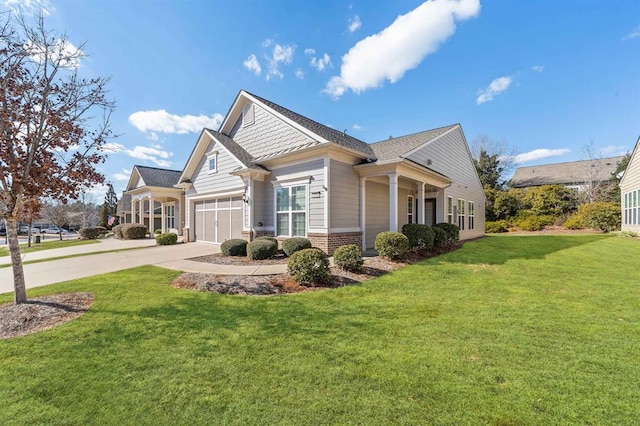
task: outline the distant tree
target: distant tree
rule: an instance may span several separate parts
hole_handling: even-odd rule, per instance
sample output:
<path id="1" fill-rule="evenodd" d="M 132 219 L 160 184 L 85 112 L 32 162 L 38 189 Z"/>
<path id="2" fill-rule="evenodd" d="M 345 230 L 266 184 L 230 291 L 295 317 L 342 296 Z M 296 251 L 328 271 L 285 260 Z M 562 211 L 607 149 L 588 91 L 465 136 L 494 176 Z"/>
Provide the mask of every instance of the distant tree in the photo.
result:
<path id="1" fill-rule="evenodd" d="M 114 190 L 112 185 L 108 183 L 108 189 L 107 193 L 105 197 L 105 201 L 101 207 L 100 216 L 100 220 L 99 225 L 109 229 L 118 224 L 118 217 L 116 216 L 117 210 L 117 197 Z M 113 218 L 111 222 L 110 224 L 110 218 Z"/>
<path id="2" fill-rule="evenodd" d="M 558 217 L 564 215 L 577 208 L 578 202 L 578 195 L 576 191 L 561 185 L 544 185 L 529 190 L 524 199 L 525 203 L 530 210 L 539 215 L 550 215 Z"/>
<path id="3" fill-rule="evenodd" d="M 52 223 L 59 229 L 61 229 L 70 223 L 75 213 L 73 206 L 66 202 L 53 199 L 42 204 L 43 216 Z M 59 239 L 62 240 L 62 233 L 59 234 Z"/>
<path id="4" fill-rule="evenodd" d="M 104 146 L 111 135 L 109 119 L 115 104 L 106 98 L 108 78 L 81 78 L 78 73 L 78 64 L 84 56 L 84 45 L 74 46 L 64 34 L 59 36 L 47 30 L 42 14 L 32 26 L 19 16 L 5 14 L 0 16 L 0 199 L 6 208 L 3 214 L 6 223 L 13 270 L 15 303 L 27 302 L 25 280 L 17 233 L 21 213 L 26 202 L 43 198 L 62 200 L 77 198 L 81 189 L 104 181 L 104 177 L 95 167 L 105 160 Z"/>
<path id="5" fill-rule="evenodd" d="M 513 167 L 514 152 L 505 141 L 498 142 L 493 140 L 486 135 L 482 134 L 473 140 L 470 148 L 476 169 L 481 182 L 485 186 L 492 189 L 503 189 L 504 185 L 506 181 L 505 176 Z"/>
<path id="6" fill-rule="evenodd" d="M 621 194 L 619 185 L 622 177 L 627 168 L 629 162 L 631 158 L 631 153 L 627 153 L 616 165 L 616 169 L 612 171 L 610 179 L 604 187 L 597 201 L 621 203 Z"/>

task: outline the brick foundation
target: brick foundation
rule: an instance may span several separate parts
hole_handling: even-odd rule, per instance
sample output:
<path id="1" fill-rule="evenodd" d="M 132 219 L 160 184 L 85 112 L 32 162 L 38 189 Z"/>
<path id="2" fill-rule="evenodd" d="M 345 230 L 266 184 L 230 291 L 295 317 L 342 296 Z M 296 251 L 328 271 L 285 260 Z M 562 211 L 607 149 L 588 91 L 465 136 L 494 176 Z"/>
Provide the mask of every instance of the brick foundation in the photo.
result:
<path id="1" fill-rule="evenodd" d="M 354 244 L 360 247 L 362 243 L 362 232 L 348 232 L 346 233 L 320 234 L 308 234 L 307 237 L 311 242 L 313 246 L 321 249 L 329 255 L 332 255 L 336 248 L 343 245 Z"/>
<path id="2" fill-rule="evenodd" d="M 242 239 L 247 240 L 245 241 L 251 242 L 253 239 L 253 235 L 251 231 L 243 231 L 242 234 Z M 273 232 L 271 231 L 256 231 L 255 233 L 255 237 L 266 236 L 273 236 Z"/>

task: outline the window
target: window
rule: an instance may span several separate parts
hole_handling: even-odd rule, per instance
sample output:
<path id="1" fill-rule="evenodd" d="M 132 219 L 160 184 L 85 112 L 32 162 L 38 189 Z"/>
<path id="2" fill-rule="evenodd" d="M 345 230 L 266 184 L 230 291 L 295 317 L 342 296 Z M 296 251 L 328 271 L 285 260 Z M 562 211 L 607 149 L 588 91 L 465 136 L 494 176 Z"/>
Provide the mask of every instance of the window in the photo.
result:
<path id="1" fill-rule="evenodd" d="M 412 224 L 410 223 L 414 223 L 414 198 L 411 194 L 407 198 L 407 223 Z"/>
<path id="2" fill-rule="evenodd" d="M 252 103 L 248 103 L 244 106 L 242 114 L 242 126 L 245 127 L 254 123 L 255 119 L 254 109 L 254 105 Z"/>
<path id="3" fill-rule="evenodd" d="M 475 221 L 474 213 L 475 207 L 474 202 L 469 201 L 468 204 L 468 227 L 469 231 L 474 229 Z"/>
<path id="4" fill-rule="evenodd" d="M 461 231 L 465 229 L 465 201 L 461 199 L 458 199 L 458 227 L 459 227 Z"/>
<path id="5" fill-rule="evenodd" d="M 451 224 L 453 223 L 453 199 L 452 197 L 448 197 L 447 202 L 447 222 Z"/>
<path id="6" fill-rule="evenodd" d="M 289 187 L 276 188 L 276 216 L 277 236 L 285 236 L 289 237 L 300 236 L 306 236 L 307 203 L 307 184 Z"/>
<path id="7" fill-rule="evenodd" d="M 174 229 L 175 227 L 175 205 L 166 205 L 165 207 L 165 211 L 166 229 Z"/>
<path id="8" fill-rule="evenodd" d="M 208 174 L 216 173 L 217 171 L 217 152 L 214 152 L 207 154 Z"/>

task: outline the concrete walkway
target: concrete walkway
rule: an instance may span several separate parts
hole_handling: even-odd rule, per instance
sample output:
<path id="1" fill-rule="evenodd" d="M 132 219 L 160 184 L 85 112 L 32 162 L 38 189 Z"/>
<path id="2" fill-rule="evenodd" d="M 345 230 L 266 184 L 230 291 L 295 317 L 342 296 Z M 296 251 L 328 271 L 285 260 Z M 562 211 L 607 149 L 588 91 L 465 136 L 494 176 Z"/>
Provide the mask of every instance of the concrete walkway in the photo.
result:
<path id="1" fill-rule="evenodd" d="M 286 272 L 286 265 L 239 266 L 235 265 L 221 265 L 185 260 L 190 258 L 218 253 L 220 246 L 198 243 L 191 243 L 168 246 L 155 246 L 155 240 L 124 240 L 106 239 L 99 243 L 60 249 L 45 250 L 24 255 L 25 261 L 79 254 L 92 253 L 98 251 L 131 249 L 129 250 L 98 254 L 89 254 L 83 256 L 24 265 L 24 269 L 27 288 L 31 288 L 146 265 L 152 265 L 187 272 L 207 273 L 223 275 L 268 275 Z M 0 293 L 13 292 L 13 275 L 11 267 L 0 268 Z M 9 257 L 0 257 L 0 264 L 12 263 Z"/>

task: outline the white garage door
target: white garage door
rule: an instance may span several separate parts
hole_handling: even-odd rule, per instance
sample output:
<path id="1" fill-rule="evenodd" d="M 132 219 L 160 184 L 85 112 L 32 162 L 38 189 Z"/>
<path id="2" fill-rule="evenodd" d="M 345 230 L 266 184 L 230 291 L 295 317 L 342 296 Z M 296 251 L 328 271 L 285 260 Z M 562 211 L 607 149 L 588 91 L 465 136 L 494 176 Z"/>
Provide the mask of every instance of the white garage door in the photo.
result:
<path id="1" fill-rule="evenodd" d="M 242 237 L 242 207 L 243 205 L 241 197 L 226 197 L 195 202 L 195 237 L 196 241 L 204 242 L 221 243 L 229 239 Z"/>

